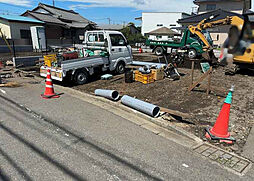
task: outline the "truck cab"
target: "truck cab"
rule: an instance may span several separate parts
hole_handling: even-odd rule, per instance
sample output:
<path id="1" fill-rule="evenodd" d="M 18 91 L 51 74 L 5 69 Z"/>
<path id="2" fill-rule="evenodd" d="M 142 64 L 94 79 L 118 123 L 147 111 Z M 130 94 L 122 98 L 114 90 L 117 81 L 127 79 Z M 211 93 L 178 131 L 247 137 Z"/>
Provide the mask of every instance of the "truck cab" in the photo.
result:
<path id="1" fill-rule="evenodd" d="M 89 51 L 105 52 L 109 57 L 109 61 L 110 61 L 109 67 L 110 71 L 114 71 L 114 70 L 119 73 L 123 73 L 124 71 L 124 66 L 127 64 L 131 63 L 133 60 L 132 51 L 131 47 L 128 43 L 128 42 L 122 33 L 117 31 L 106 31 L 101 30 L 97 31 L 87 31 L 85 34 L 84 48 L 88 50 Z"/>

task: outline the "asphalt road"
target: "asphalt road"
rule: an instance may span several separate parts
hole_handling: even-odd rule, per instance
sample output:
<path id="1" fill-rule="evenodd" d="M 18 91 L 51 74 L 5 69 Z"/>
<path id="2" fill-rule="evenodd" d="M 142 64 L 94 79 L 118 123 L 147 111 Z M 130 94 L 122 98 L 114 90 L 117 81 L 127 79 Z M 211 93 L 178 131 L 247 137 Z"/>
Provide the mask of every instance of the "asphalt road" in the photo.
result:
<path id="1" fill-rule="evenodd" d="M 169 140 L 155 134 L 131 122 L 101 108 L 91 104 L 65 93 L 60 99 L 45 100 L 41 99 L 39 95 L 43 90 L 43 85 L 39 84 L 24 84 L 20 87 L 16 88 L 1 88 L 0 93 L 0 179 L 5 180 L 107 180 L 214 180 L 253 180 L 253 176 L 249 175 L 241 177 L 226 170 L 195 153 L 191 149 L 177 144 Z M 58 93 L 65 90 L 57 89 Z"/>

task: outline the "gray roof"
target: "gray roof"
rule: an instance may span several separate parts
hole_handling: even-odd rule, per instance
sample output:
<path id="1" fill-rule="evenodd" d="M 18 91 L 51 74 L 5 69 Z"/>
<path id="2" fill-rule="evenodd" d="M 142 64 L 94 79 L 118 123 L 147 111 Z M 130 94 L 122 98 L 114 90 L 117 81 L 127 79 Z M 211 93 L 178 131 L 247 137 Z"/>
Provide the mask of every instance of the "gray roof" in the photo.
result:
<path id="1" fill-rule="evenodd" d="M 180 18 L 177 22 L 181 24 L 184 23 L 198 23 L 204 19 L 206 19 L 210 17 L 211 16 L 218 16 L 214 19 L 213 19 L 214 21 L 217 20 L 225 18 L 228 16 L 237 16 L 243 18 L 243 16 L 239 14 L 223 10 L 219 9 L 217 10 L 211 11 L 209 12 L 196 15 L 181 19 Z"/>
<path id="2" fill-rule="evenodd" d="M 122 30 L 124 27 L 124 25 L 114 24 L 100 24 L 99 26 L 98 24 L 98 29 L 109 30 Z"/>
<path id="3" fill-rule="evenodd" d="M 66 24 L 57 18 L 49 14 L 35 12 L 29 11 L 26 12 L 31 15 L 33 17 L 39 20 L 47 23 L 51 23 L 64 25 Z"/>
<path id="4" fill-rule="evenodd" d="M 37 8 L 34 9 L 34 10 L 38 8 L 42 8 L 51 13 L 59 17 L 59 18 L 78 22 L 93 23 L 72 10 L 67 10 L 60 8 L 52 6 L 45 4 L 40 3 Z"/>
<path id="5" fill-rule="evenodd" d="M 59 8 L 44 4 L 40 3 L 36 8 L 31 11 L 28 11 L 23 14 L 23 16 L 29 16 L 49 24 L 55 24 L 69 28 L 73 27 L 74 28 L 85 28 L 89 25 L 96 25 L 95 23 L 84 18 L 80 15 L 72 10 L 67 10 Z M 37 12 L 38 8 L 39 10 L 40 8 L 44 9 L 44 10 L 49 13 L 40 12 Z"/>
<path id="6" fill-rule="evenodd" d="M 160 28 L 159 28 L 148 33 L 146 34 L 155 35 L 171 35 L 180 34 L 166 27 L 162 27 Z"/>

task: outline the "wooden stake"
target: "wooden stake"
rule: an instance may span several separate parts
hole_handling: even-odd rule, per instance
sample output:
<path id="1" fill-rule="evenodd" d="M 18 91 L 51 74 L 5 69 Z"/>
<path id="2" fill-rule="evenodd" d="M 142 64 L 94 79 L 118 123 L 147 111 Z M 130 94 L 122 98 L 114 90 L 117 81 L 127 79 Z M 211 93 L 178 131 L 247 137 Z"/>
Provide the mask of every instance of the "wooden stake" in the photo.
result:
<path id="1" fill-rule="evenodd" d="M 191 118 L 191 115 L 187 113 L 185 113 L 175 110 L 167 109 L 169 108 L 160 107 L 160 111 L 168 113 L 172 115 L 178 116 L 184 118 Z"/>
<path id="2" fill-rule="evenodd" d="M 210 86 L 211 86 L 211 74 L 212 74 L 212 67 L 211 66 L 209 71 L 210 71 L 209 75 L 208 75 L 208 86 L 207 86 L 207 95 L 209 95 L 211 89 L 210 89 Z M 211 70 L 211 71 L 210 70 Z"/>
<path id="3" fill-rule="evenodd" d="M 210 71 L 205 72 L 199 79 L 199 80 L 195 82 L 189 87 L 188 91 L 191 91 L 200 83 L 211 73 L 212 69 L 211 66 L 209 70 Z"/>

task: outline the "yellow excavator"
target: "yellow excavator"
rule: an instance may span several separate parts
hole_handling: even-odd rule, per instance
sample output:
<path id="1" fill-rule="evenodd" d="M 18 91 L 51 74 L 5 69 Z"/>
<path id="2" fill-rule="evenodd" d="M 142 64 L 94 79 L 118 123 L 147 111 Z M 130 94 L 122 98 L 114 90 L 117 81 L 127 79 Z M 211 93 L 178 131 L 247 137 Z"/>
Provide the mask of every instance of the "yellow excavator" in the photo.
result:
<path id="1" fill-rule="evenodd" d="M 234 55 L 233 60 L 233 62 L 236 66 L 235 71 L 239 70 L 240 69 L 254 69 L 254 16 L 248 15 L 244 15 L 244 23 L 242 23 L 240 29 L 238 24 L 238 26 L 233 26 L 230 28 L 228 40 L 224 43 L 224 47 L 229 49 L 228 50 L 228 54 L 229 53 Z"/>
<path id="2" fill-rule="evenodd" d="M 191 25 L 188 27 L 191 33 L 197 35 L 204 44 L 205 45 L 203 48 L 204 52 L 202 55 L 206 60 L 210 60 L 215 59 L 215 57 L 213 53 L 213 46 L 211 45 L 202 31 L 203 31 L 209 28 L 212 28 L 225 25 L 231 25 L 234 27 L 238 27 L 236 28 L 241 29 L 244 23 L 244 20 L 241 18 L 237 16 L 229 16 L 223 19 L 215 20 L 214 19 L 219 15 L 214 15 L 216 16 L 211 16 L 210 18 L 202 20 L 203 21 L 199 22 L 196 26 L 192 25 Z M 217 62 L 217 59 L 216 60 Z"/>

